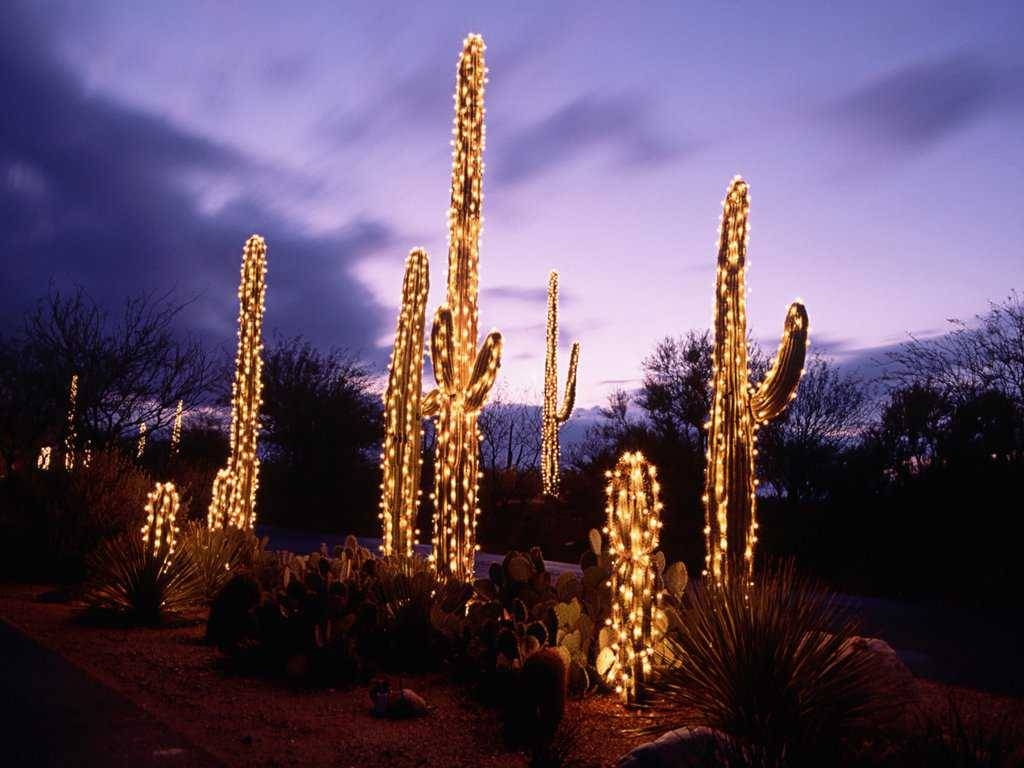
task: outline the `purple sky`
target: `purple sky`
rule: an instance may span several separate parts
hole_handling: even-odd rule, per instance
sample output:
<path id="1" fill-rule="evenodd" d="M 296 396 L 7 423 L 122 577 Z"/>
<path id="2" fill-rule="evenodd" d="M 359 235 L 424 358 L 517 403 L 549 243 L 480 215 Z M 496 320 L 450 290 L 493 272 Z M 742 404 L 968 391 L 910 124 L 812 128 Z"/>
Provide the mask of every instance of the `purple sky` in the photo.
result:
<path id="1" fill-rule="evenodd" d="M 233 343 L 238 258 L 246 235 L 257 230 L 270 242 L 267 327 L 386 360 L 406 252 L 425 245 L 432 260 L 431 314 L 443 296 L 451 102 L 456 57 L 466 32 L 481 32 L 488 45 L 486 220 L 481 259 L 481 325 L 505 332 L 504 383 L 511 396 L 537 398 L 542 387 L 546 275 L 553 266 L 561 271 L 563 347 L 581 339 L 580 403 L 594 405 L 616 386 L 635 386 L 642 360 L 657 338 L 710 324 L 715 232 L 725 186 L 742 172 L 753 188 L 749 314 L 756 336 L 775 344 L 789 300 L 806 301 L 817 347 L 854 360 L 901 339 L 907 331 L 937 332 L 949 316 L 969 317 L 1022 283 L 1024 136 L 1024 4 L 1006 3 L 865 3 L 826 13 L 820 3 L 576 3 L 413 4 L 388 11 L 352 3 L 150 3 L 5 3 L 0 13 L 0 227 L 0 300 L 7 318 L 48 287 L 76 283 L 111 303 L 129 292 L 174 286 L 185 296 L 199 294 L 188 324 L 218 344 Z"/>

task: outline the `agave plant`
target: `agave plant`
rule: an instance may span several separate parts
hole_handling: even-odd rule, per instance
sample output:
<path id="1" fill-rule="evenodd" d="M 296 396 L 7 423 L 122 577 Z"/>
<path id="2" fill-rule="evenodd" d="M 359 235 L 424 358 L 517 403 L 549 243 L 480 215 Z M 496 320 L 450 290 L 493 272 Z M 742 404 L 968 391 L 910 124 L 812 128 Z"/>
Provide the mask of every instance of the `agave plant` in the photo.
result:
<path id="1" fill-rule="evenodd" d="M 157 624 L 168 615 L 182 613 L 199 605 L 203 598 L 203 588 L 196 565 L 187 552 L 154 556 L 140 536 L 124 535 L 101 543 L 88 558 L 89 578 L 85 593 L 86 602 L 94 611 L 119 616 L 134 623 L 145 624 Z"/>
<path id="2" fill-rule="evenodd" d="M 260 544 L 252 530 L 233 528 L 212 529 L 193 520 L 187 526 L 182 543 L 182 549 L 195 565 L 196 575 L 200 582 L 205 602 L 210 603 L 235 573 L 241 568 L 251 566 Z"/>
<path id="3" fill-rule="evenodd" d="M 646 686 L 649 704 L 660 712 L 659 729 L 666 727 L 709 727 L 721 733 L 747 764 L 763 766 L 835 764 L 840 752 L 862 725 L 885 722 L 902 700 L 885 677 L 879 675 L 873 657 L 855 644 L 858 623 L 855 616 L 843 608 L 814 581 L 797 573 L 791 563 L 767 570 L 752 588 L 737 579 L 717 589 L 706 585 L 693 591 L 693 609 L 683 613 L 683 632 L 667 641 L 655 657 L 661 673 Z"/>

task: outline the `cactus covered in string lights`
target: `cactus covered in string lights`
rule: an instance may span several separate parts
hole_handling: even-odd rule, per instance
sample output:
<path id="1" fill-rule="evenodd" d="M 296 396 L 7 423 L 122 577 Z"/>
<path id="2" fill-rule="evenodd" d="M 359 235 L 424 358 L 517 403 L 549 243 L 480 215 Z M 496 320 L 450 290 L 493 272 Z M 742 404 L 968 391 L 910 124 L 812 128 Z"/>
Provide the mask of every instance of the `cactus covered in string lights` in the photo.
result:
<path id="1" fill-rule="evenodd" d="M 144 454 L 147 440 L 147 426 L 146 422 L 142 422 L 139 426 L 136 450 L 136 459 L 141 460 Z"/>
<path id="2" fill-rule="evenodd" d="M 493 385 L 500 364 L 502 336 L 494 330 L 485 339 L 478 353 L 478 272 L 481 223 L 484 128 L 484 87 L 486 80 L 483 39 L 477 35 L 467 36 L 458 62 L 455 107 L 451 201 L 448 217 L 449 247 L 446 303 L 436 311 L 431 334 L 431 359 L 437 386 L 422 402 L 424 415 L 436 415 L 436 455 L 435 459 L 433 557 L 436 568 L 464 580 L 472 579 L 476 545 L 479 434 L 476 419 Z"/>
<path id="3" fill-rule="evenodd" d="M 425 250 L 414 249 L 407 259 L 400 310 L 389 368 L 388 383 L 384 395 L 385 438 L 381 457 L 382 475 L 380 513 L 383 529 L 381 549 L 384 555 L 412 555 L 419 531 L 416 526 L 419 507 L 421 466 L 422 420 L 420 407 L 423 365 L 425 312 L 429 283 L 428 259 Z"/>
<path id="4" fill-rule="evenodd" d="M 235 493 L 235 477 L 229 468 L 222 468 L 216 473 L 212 487 L 212 496 L 208 511 L 207 523 L 210 530 L 215 530 L 236 527 L 233 522 L 232 511 L 232 505 Z"/>
<path id="5" fill-rule="evenodd" d="M 748 234 L 749 189 L 744 179 L 735 176 L 726 193 L 719 232 L 714 319 L 714 342 L 712 362 L 712 393 L 704 496 L 706 549 L 705 571 L 717 586 L 727 582 L 731 573 L 749 579 L 752 574 L 757 537 L 755 456 L 757 428 L 781 414 L 795 395 L 802 374 L 808 340 L 808 316 L 802 303 L 796 301 L 788 307 L 781 343 L 770 370 L 758 387 L 751 386 L 747 347 L 746 280 Z"/>
<path id="6" fill-rule="evenodd" d="M 157 483 L 153 491 L 148 494 L 145 509 L 146 521 L 141 531 L 146 554 L 155 560 L 165 564 L 175 551 L 176 536 L 179 531 L 175 521 L 179 506 L 179 496 L 172 482 Z"/>
<path id="7" fill-rule="evenodd" d="M 541 468 L 543 493 L 557 497 L 560 481 L 560 468 L 559 429 L 569 418 L 575 403 L 579 342 L 574 342 L 571 349 L 564 396 L 561 407 L 557 403 L 558 388 L 557 375 L 558 313 L 558 272 L 552 269 L 549 276 L 548 292 L 544 394 L 542 417 L 542 439 Z"/>
<path id="8" fill-rule="evenodd" d="M 170 456 L 175 456 L 178 452 L 180 445 L 183 416 L 183 400 L 179 399 L 176 409 L 170 439 Z"/>
<path id="9" fill-rule="evenodd" d="M 651 671 L 652 649 L 659 636 L 662 620 L 660 590 L 657 585 L 658 565 L 664 566 L 664 556 L 655 557 L 661 527 L 660 514 L 662 507 L 656 469 L 640 452 L 625 452 L 613 470 L 607 472 L 607 523 L 603 531 L 609 538 L 608 553 L 612 562 L 611 591 L 611 617 L 605 620 L 611 634 L 609 647 L 616 657 L 607 670 L 609 681 L 627 704 L 635 702 L 639 685 Z"/>
<path id="10" fill-rule="evenodd" d="M 235 373 L 232 389 L 232 410 L 230 430 L 230 454 L 225 472 L 231 475 L 231 484 L 214 482 L 212 508 L 216 505 L 225 513 L 221 518 L 225 526 L 249 529 L 255 524 L 255 503 L 258 486 L 259 459 L 257 452 L 260 406 L 262 402 L 262 328 L 266 288 L 267 248 L 264 238 L 253 234 L 244 246 L 239 292 L 238 342 Z"/>
<path id="11" fill-rule="evenodd" d="M 70 383 L 64 446 L 64 468 L 69 471 L 75 468 L 75 454 L 77 438 L 76 419 L 78 388 L 78 373 L 73 373 Z"/>

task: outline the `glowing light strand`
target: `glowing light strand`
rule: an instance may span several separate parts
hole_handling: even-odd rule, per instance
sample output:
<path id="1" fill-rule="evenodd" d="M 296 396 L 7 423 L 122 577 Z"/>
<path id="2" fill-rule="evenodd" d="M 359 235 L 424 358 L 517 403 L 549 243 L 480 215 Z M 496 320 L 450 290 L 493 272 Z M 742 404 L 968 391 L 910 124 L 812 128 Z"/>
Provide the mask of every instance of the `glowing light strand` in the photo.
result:
<path id="1" fill-rule="evenodd" d="M 494 383 L 500 363 L 502 341 L 500 333 L 492 331 L 477 351 L 479 239 L 481 228 L 484 128 L 485 45 L 480 35 L 468 35 L 458 62 L 455 107 L 451 203 L 448 214 L 449 248 L 446 303 L 435 314 L 431 336 L 431 356 L 437 387 L 423 401 L 424 415 L 436 415 L 436 444 L 433 528 L 433 560 L 437 568 L 465 581 L 472 578 L 476 546 L 479 439 L 477 417 Z"/>
<path id="2" fill-rule="evenodd" d="M 616 661 L 609 670 L 609 681 L 626 704 L 635 702 L 639 684 L 650 674 L 654 643 L 659 639 L 660 608 L 662 593 L 656 587 L 656 575 L 652 557 L 659 543 L 661 524 L 660 488 L 655 467 L 648 462 L 640 452 L 625 452 L 619 460 L 614 470 L 607 472 L 607 523 L 603 531 L 609 538 L 609 554 L 612 558 L 611 595 L 611 616 L 605 620 L 612 633 L 611 649 L 616 655 Z"/>
<path id="3" fill-rule="evenodd" d="M 574 342 L 571 348 L 564 398 L 560 409 L 557 402 L 558 389 L 557 374 L 558 314 L 558 273 L 553 269 L 549 275 L 548 292 L 544 389 L 541 430 L 542 443 L 541 460 L 542 488 L 544 493 L 551 496 L 558 496 L 560 481 L 560 462 L 559 429 L 569 418 L 574 408 L 579 350 L 579 342 Z"/>
<path id="4" fill-rule="evenodd" d="M 728 582 L 731 572 L 751 579 L 757 540 L 756 496 L 758 483 L 755 472 L 757 427 L 777 417 L 796 395 L 808 344 L 808 321 L 805 307 L 798 301 L 788 306 L 782 338 L 776 358 L 764 380 L 755 389 L 750 383 L 747 343 L 746 286 L 749 198 L 747 183 L 737 175 L 727 190 L 719 232 L 714 310 L 714 342 L 712 362 L 712 390 L 704 496 L 706 549 L 705 570 L 718 586 Z"/>
<path id="5" fill-rule="evenodd" d="M 230 430 L 230 452 L 227 467 L 219 472 L 214 484 L 210 509 L 219 526 L 249 529 L 255 524 L 255 503 L 258 486 L 259 461 L 258 454 L 259 412 L 262 401 L 262 326 L 265 303 L 267 263 L 267 247 L 263 238 L 253 234 L 246 242 L 243 252 L 239 292 L 238 343 L 235 374 L 232 389 L 232 414 Z"/>
<path id="6" fill-rule="evenodd" d="M 400 554 L 411 556 L 419 535 L 416 524 L 420 503 L 422 420 L 420 404 L 422 384 L 425 310 L 429 286 L 429 266 L 426 251 L 414 248 L 407 259 L 401 302 L 384 399 L 385 437 L 381 457 L 382 474 L 380 512 L 383 531 L 381 550 L 384 555 Z"/>
<path id="7" fill-rule="evenodd" d="M 147 437 L 147 426 L 146 422 L 142 422 L 139 426 L 138 436 L 136 450 L 136 458 L 140 459 L 143 457 L 146 445 Z"/>

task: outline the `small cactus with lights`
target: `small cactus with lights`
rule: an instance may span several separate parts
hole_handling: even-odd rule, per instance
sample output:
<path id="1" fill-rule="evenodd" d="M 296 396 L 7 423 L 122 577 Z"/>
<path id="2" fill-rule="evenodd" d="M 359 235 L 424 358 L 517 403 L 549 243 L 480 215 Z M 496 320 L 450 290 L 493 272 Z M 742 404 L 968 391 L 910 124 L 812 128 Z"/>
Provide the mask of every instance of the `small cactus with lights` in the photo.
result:
<path id="1" fill-rule="evenodd" d="M 384 398 L 385 438 L 381 457 L 382 475 L 380 513 L 383 529 L 381 550 L 384 555 L 412 555 L 414 545 L 418 543 L 416 523 L 419 509 L 422 430 L 422 420 L 420 407 L 423 363 L 425 310 L 429 286 L 428 259 L 425 250 L 415 248 L 407 258 L 402 298 Z"/>
<path id="2" fill-rule="evenodd" d="M 732 574 L 749 580 L 752 575 L 758 526 L 756 515 L 757 480 L 755 475 L 756 435 L 757 428 L 780 415 L 794 397 L 802 374 L 808 340 L 808 316 L 799 300 L 788 307 L 781 344 L 769 372 L 757 387 L 751 387 L 747 345 L 746 280 L 748 232 L 749 188 L 745 181 L 737 175 L 727 190 L 719 233 L 714 320 L 714 342 L 712 364 L 712 397 L 704 494 L 706 551 L 705 571 L 717 586 L 727 582 Z"/>
<path id="3" fill-rule="evenodd" d="M 69 387 L 68 409 L 66 417 L 66 425 L 64 445 L 64 466 L 67 471 L 73 470 L 75 466 L 75 455 L 77 439 L 76 420 L 78 389 L 78 373 L 73 373 Z"/>
<path id="4" fill-rule="evenodd" d="M 253 234 L 246 242 L 243 252 L 239 297 L 238 343 L 235 374 L 232 389 L 232 413 L 230 431 L 230 453 L 226 470 L 232 477 L 232 491 L 218 500 L 216 479 L 213 490 L 213 504 L 224 504 L 227 511 L 224 527 L 251 529 L 255 522 L 255 504 L 258 485 L 259 461 L 257 450 L 259 426 L 259 410 L 262 403 L 262 328 L 266 288 L 267 248 L 264 238 Z"/>
<path id="5" fill-rule="evenodd" d="M 659 638 L 664 621 L 661 609 L 661 591 L 658 585 L 659 569 L 664 569 L 664 556 L 656 551 L 660 536 L 660 489 L 655 469 L 640 452 L 625 452 L 619 460 L 615 468 L 607 473 L 607 524 L 603 531 L 609 538 L 608 553 L 612 561 L 611 586 L 611 616 L 605 621 L 610 663 L 598 665 L 625 703 L 630 704 L 636 701 L 639 687 L 651 671 L 653 645 Z"/>
<path id="6" fill-rule="evenodd" d="M 557 497 L 560 483 L 560 469 L 559 428 L 569 419 L 575 403 L 579 342 L 574 342 L 571 349 L 564 396 L 561 407 L 557 403 L 558 388 L 557 357 L 558 331 L 558 272 L 552 269 L 549 276 L 548 293 L 544 393 L 542 420 L 542 437 L 541 468 L 543 493 Z"/>
<path id="7" fill-rule="evenodd" d="M 147 424 L 143 421 L 139 426 L 138 431 L 138 435 L 136 449 L 136 459 L 141 460 L 145 452 L 147 437 Z"/>
<path id="8" fill-rule="evenodd" d="M 479 435 L 476 421 L 496 378 L 501 359 L 502 337 L 496 330 L 488 334 L 478 352 L 478 300 L 484 134 L 484 87 L 486 80 L 483 39 L 477 34 L 467 36 L 458 62 L 455 107 L 451 201 L 448 217 L 449 247 L 446 303 L 436 311 L 431 334 L 431 358 L 437 387 L 423 399 L 423 415 L 436 415 L 436 445 L 433 530 L 433 561 L 438 569 L 466 582 L 473 577 L 476 546 Z"/>
<path id="9" fill-rule="evenodd" d="M 170 456 L 176 456 L 179 450 L 180 446 L 183 417 L 183 400 L 178 400 L 170 438 Z"/>
<path id="10" fill-rule="evenodd" d="M 145 507 L 146 521 L 141 531 L 146 551 L 153 559 L 165 564 L 174 553 L 176 538 L 179 530 L 176 524 L 176 518 L 179 507 L 179 496 L 172 482 L 157 483 L 153 491 L 148 494 Z"/>
<path id="11" fill-rule="evenodd" d="M 208 508 L 207 525 L 212 530 L 226 529 L 233 527 L 232 522 L 232 506 L 235 490 L 235 478 L 230 469 L 222 468 L 216 474 L 213 482 L 211 503 Z"/>

